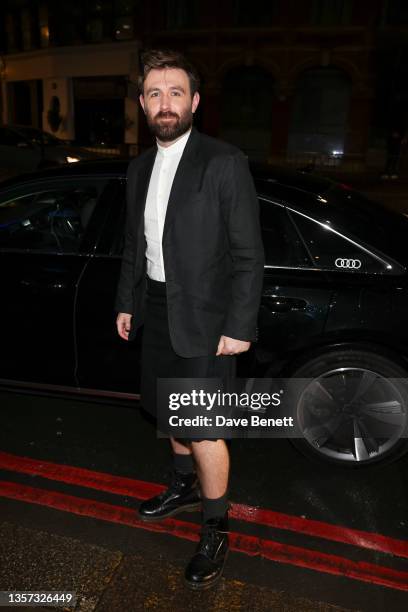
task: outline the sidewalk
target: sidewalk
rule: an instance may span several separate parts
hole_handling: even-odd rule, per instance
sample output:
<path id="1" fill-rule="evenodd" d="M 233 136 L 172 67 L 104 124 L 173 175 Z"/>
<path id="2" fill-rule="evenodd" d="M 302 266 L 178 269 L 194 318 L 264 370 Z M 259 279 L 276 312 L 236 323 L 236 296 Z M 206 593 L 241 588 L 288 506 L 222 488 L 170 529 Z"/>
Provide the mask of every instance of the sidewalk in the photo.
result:
<path id="1" fill-rule="evenodd" d="M 232 612 L 246 611 L 257 612 L 268 612 L 272 610 L 283 612 L 346 612 L 345 608 L 293 596 L 287 593 L 263 586 L 223 578 L 216 588 L 199 593 L 191 592 L 183 583 L 183 567 L 163 555 L 156 555 L 153 548 L 142 547 L 131 554 L 85 543 L 76 539 L 19 526 L 9 522 L 2 522 L 0 526 L 1 557 L 0 572 L 0 590 L 51 591 L 74 591 L 77 595 L 77 605 L 74 612 L 132 612 L 151 611 L 166 612 L 191 612 L 201 610 L 215 611 L 228 610 Z M 72 608 L 32 607 L 27 610 L 67 610 L 72 612 Z M 2 607 L 1 610 L 26 610 L 21 607 Z M 158 533 L 150 537 L 159 538 Z"/>

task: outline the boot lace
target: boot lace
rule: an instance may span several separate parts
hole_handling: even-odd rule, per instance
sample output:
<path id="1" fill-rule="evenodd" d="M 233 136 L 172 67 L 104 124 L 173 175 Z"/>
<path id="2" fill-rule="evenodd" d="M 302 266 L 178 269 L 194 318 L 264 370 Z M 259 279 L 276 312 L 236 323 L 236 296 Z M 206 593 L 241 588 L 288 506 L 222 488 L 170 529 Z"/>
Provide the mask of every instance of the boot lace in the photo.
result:
<path id="1" fill-rule="evenodd" d="M 200 532 L 200 539 L 197 550 L 197 553 L 201 553 L 207 555 L 211 557 L 216 551 L 219 545 L 221 539 L 224 535 L 228 533 L 227 531 L 222 531 L 218 529 L 213 525 L 204 525 Z"/>
<path id="2" fill-rule="evenodd" d="M 159 494 L 158 497 L 161 501 L 164 501 L 174 493 L 179 491 L 182 488 L 183 482 L 182 474 L 176 471 L 167 472 L 167 476 L 171 474 L 171 480 L 170 484 L 167 489 L 166 489 Z"/>

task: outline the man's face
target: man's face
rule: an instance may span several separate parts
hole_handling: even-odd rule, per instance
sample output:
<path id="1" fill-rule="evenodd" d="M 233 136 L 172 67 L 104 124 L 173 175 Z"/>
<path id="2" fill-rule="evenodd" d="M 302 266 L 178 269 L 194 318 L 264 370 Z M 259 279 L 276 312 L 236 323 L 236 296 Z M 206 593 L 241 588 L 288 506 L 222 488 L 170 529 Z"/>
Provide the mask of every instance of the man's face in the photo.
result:
<path id="1" fill-rule="evenodd" d="M 199 103 L 199 96 L 197 92 L 191 97 L 189 79 L 185 70 L 174 68 L 159 69 L 152 69 L 148 74 L 144 83 L 144 94 L 140 96 L 140 102 L 145 113 L 150 130 L 161 142 L 168 143 L 177 139 L 191 127 L 194 113 Z"/>

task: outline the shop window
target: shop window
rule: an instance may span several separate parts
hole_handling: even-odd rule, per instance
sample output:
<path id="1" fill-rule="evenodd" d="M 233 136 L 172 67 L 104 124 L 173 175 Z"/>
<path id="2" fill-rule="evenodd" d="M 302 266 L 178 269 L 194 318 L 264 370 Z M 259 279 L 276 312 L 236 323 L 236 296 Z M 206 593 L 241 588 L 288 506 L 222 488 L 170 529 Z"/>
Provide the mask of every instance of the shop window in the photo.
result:
<path id="1" fill-rule="evenodd" d="M 5 25 L 6 32 L 7 50 L 10 54 L 11 53 L 21 50 L 21 22 L 16 12 L 10 12 L 6 14 Z"/>

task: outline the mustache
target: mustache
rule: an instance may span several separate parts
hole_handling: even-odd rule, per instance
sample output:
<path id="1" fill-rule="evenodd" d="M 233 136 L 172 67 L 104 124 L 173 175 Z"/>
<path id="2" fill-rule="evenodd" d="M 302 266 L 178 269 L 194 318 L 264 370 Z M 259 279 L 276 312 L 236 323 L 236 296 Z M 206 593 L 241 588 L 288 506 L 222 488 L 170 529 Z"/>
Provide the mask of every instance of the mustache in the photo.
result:
<path id="1" fill-rule="evenodd" d="M 178 119 L 179 117 L 177 114 L 169 111 L 160 111 L 155 115 L 155 119 L 166 118 L 174 118 Z"/>

